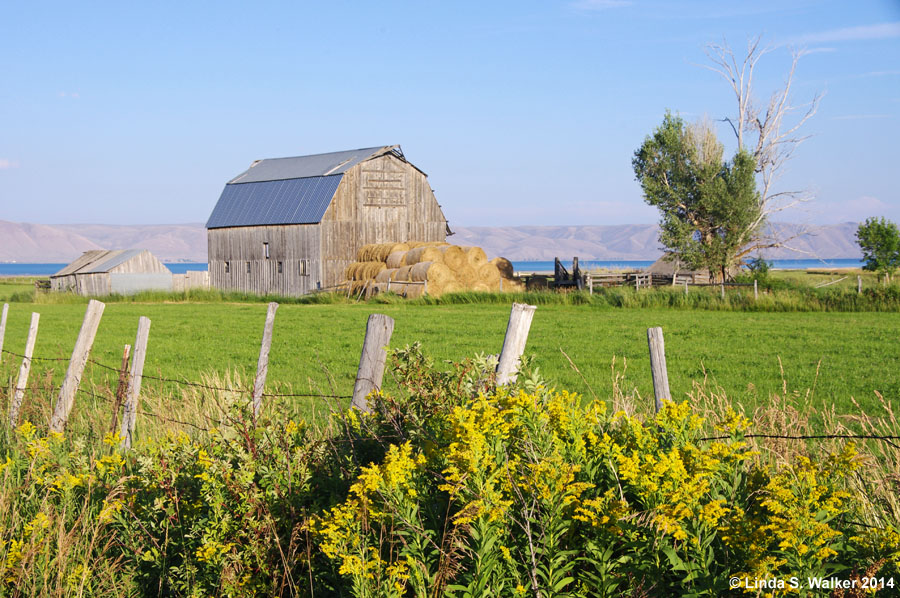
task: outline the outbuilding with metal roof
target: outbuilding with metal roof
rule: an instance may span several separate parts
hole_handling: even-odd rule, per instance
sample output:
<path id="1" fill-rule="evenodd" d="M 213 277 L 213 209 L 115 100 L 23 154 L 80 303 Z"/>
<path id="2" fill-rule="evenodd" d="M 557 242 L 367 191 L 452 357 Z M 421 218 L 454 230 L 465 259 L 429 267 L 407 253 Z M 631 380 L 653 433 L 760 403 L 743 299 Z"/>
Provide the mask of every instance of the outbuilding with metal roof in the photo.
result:
<path id="1" fill-rule="evenodd" d="M 334 287 L 343 280 L 345 268 L 355 260 L 358 249 L 366 244 L 407 241 L 444 241 L 448 232 L 446 219 L 423 172 L 407 160 L 399 145 L 394 145 L 287 158 L 257 160 L 244 172 L 228 181 L 207 223 L 210 284 L 215 288 L 239 290 L 263 294 L 301 295 L 319 289 Z"/>
<path id="2" fill-rule="evenodd" d="M 70 291 L 80 295 L 91 296 L 100 296 L 112 294 L 131 294 L 146 290 L 172 290 L 173 282 L 172 272 L 147 249 L 126 249 L 124 250 L 93 250 L 85 252 L 76 260 L 50 277 L 52 291 Z"/>

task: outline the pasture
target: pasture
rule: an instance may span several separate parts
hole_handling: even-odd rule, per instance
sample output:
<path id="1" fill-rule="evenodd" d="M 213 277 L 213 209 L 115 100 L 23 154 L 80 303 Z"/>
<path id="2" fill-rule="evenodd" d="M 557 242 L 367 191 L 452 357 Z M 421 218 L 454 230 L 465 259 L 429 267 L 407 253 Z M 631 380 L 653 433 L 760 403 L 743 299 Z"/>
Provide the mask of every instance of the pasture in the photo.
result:
<path id="1" fill-rule="evenodd" d="M 834 409 L 839 413 L 859 412 L 854 400 L 865 410 L 881 409 L 876 392 L 893 401 L 900 395 L 900 313 L 789 312 L 785 313 L 615 308 L 602 305 L 546 305 L 538 306 L 526 349 L 543 376 L 558 387 L 603 399 L 611 397 L 615 377 L 621 390 L 653 400 L 645 329 L 656 325 L 664 328 L 670 387 L 675 398 L 686 397 L 695 382 L 721 388 L 732 401 L 752 408 L 776 394 L 785 395 L 799 408 Z M 482 353 L 500 353 L 510 306 L 502 304 L 433 305 L 395 303 L 379 305 L 363 304 L 281 305 L 276 316 L 267 387 L 270 393 L 329 395 L 351 395 L 368 314 L 378 312 L 391 316 L 396 321 L 391 347 L 398 348 L 418 341 L 438 365 Z M 236 374 L 248 387 L 255 371 L 266 307 L 265 303 L 108 303 L 91 353 L 94 361 L 117 368 L 124 345 L 133 343 L 138 319 L 142 314 L 152 320 L 145 375 L 196 382 L 211 374 Z M 81 323 L 85 305 L 11 303 L 4 350 L 22 353 L 32 310 L 42 313 L 31 380 L 47 389 L 60 384 Z M 89 363 L 84 381 L 96 392 L 115 386 L 115 373 Z M 290 398 L 280 407 L 308 415 L 326 405 L 322 398 Z M 174 405 L 183 400 L 173 384 L 147 379 L 144 394 L 166 394 Z M 0 367 L 7 388 L 13 384 L 20 360 L 6 354 Z M 389 392 L 397 387 L 388 373 L 384 388 Z M 80 397 L 75 411 L 86 408 Z"/>

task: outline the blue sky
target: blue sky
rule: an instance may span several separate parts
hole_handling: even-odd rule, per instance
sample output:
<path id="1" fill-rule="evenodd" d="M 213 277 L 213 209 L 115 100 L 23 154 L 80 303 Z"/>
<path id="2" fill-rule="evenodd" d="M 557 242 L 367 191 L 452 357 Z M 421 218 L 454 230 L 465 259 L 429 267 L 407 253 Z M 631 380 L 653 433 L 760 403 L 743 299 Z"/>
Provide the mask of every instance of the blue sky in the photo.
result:
<path id="1" fill-rule="evenodd" d="M 630 164 L 633 152 L 670 109 L 691 120 L 706 114 L 715 119 L 735 114 L 735 102 L 727 83 L 703 66 L 705 44 L 725 40 L 739 52 L 757 34 L 775 49 L 760 62 L 756 88 L 762 100 L 782 82 L 790 61 L 790 45 L 811 51 L 800 61 L 794 86 L 797 103 L 825 92 L 819 111 L 804 130 L 812 136 L 797 151 L 782 182 L 784 187 L 810 189 L 817 199 L 781 219 L 813 223 L 856 221 L 878 214 L 900 222 L 900 194 L 896 178 L 900 124 L 900 0 L 841 1 L 789 0 L 719 1 L 610 0 L 459 2 L 337 2 L 220 2 L 138 3 L 7 2 L 0 5 L 0 219 L 23 222 L 132 224 L 205 222 L 226 182 L 255 160 L 399 143 L 410 160 L 426 172 L 452 226 L 615 224 L 656 222 L 657 212 L 644 204 Z M 719 138 L 734 145 L 724 125 Z"/>

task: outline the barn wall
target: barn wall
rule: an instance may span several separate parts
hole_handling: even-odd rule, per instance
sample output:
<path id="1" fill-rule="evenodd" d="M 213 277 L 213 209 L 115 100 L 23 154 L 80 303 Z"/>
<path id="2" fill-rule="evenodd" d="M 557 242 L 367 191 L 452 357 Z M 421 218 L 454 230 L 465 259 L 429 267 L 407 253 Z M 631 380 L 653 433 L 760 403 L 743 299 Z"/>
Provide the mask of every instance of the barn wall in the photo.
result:
<path id="1" fill-rule="evenodd" d="M 345 268 L 355 260 L 358 249 L 367 243 L 400 242 L 408 240 L 444 241 L 446 236 L 446 221 L 424 174 L 409 164 L 389 154 L 357 164 L 346 172 L 332 202 L 322 220 L 322 248 L 323 286 L 334 286 L 342 281 Z"/>
<path id="2" fill-rule="evenodd" d="M 154 290 L 171 291 L 173 288 L 173 277 L 172 273 L 168 271 L 164 273 L 121 273 L 113 272 L 109 273 L 110 292 L 124 295 L 133 294 L 146 290 Z"/>
<path id="3" fill-rule="evenodd" d="M 66 276 L 51 277 L 51 290 L 63 292 L 68 291 L 74 291 L 76 283 L 75 274 L 65 275 Z"/>
<path id="4" fill-rule="evenodd" d="M 238 290 L 261 294 L 301 295 L 317 289 L 322 281 L 320 265 L 320 237 L 319 224 L 221 228 L 208 230 L 209 277 L 210 287 L 228 290 Z M 306 261 L 306 274 L 301 274 L 302 261 Z M 267 260 L 264 243 L 268 243 L 269 255 Z M 230 265 L 226 273 L 226 261 Z M 277 271 L 280 262 L 281 272 Z"/>
<path id="5" fill-rule="evenodd" d="M 81 274 L 76 274 L 76 279 L 75 292 L 80 295 L 87 296 L 101 296 L 110 294 L 111 290 L 110 283 L 110 274 L 105 272 L 103 273 Z"/>

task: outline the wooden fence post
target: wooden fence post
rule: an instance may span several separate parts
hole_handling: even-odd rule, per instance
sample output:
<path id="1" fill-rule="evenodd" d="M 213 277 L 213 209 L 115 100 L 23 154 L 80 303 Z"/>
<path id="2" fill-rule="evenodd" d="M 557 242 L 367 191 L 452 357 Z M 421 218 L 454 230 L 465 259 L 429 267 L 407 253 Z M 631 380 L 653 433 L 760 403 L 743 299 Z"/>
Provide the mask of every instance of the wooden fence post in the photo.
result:
<path id="1" fill-rule="evenodd" d="M 721 297 L 724 301 L 725 297 L 725 292 L 724 279 L 720 284 L 721 293 Z"/>
<path id="2" fill-rule="evenodd" d="M 141 387 L 142 375 L 146 354 L 151 322 L 148 318 L 141 316 L 139 321 L 134 348 L 134 352 L 131 370 L 129 373 L 125 404 L 120 434 L 122 438 L 121 445 L 122 449 L 130 449 L 136 421 L 136 413 Z"/>
<path id="3" fill-rule="evenodd" d="M 10 428 L 15 428 L 18 422 L 18 413 L 22 403 L 27 385 L 38 328 L 40 314 L 33 312 L 25 348 L 23 359 L 9 412 L 9 420 Z"/>
<path id="4" fill-rule="evenodd" d="M 588 273 L 588 278 L 589 294 L 592 295 L 593 293 L 593 278 L 592 274 Z"/>
<path id="5" fill-rule="evenodd" d="M 110 434 L 115 433 L 118 422 L 118 417 L 119 411 L 123 404 L 127 387 L 128 368 L 129 364 L 131 345 L 124 345 L 123 355 L 119 372 L 119 378 L 116 390 L 112 421 L 110 428 Z"/>
<path id="6" fill-rule="evenodd" d="M 688 282 L 686 278 L 684 281 L 684 291 L 686 297 L 688 294 Z"/>
<path id="7" fill-rule="evenodd" d="M 266 380 L 268 367 L 268 358 L 272 340 L 273 326 L 278 303 L 272 301 L 268 306 L 263 336 L 259 355 L 257 372 L 252 395 L 253 413 L 254 419 L 258 416 L 262 401 L 262 397 Z"/>
<path id="8" fill-rule="evenodd" d="M 387 353 L 386 348 L 390 341 L 394 326 L 394 320 L 385 314 L 371 314 L 368 319 L 357 375 L 354 387 L 351 405 L 361 411 L 370 412 L 370 407 L 367 400 L 368 395 L 374 390 L 380 390 L 382 383 L 385 364 Z"/>
<path id="9" fill-rule="evenodd" d="M 0 362 L 2 362 L 2 353 L 4 341 L 5 332 L 7 321 L 8 311 L 9 305 L 5 302 L 2 309 L 2 313 L 0 313 Z"/>
<path id="10" fill-rule="evenodd" d="M 75 396 L 105 307 L 104 303 L 94 300 L 90 300 L 85 315 L 59 395 L 50 425 L 51 431 L 62 432 L 65 426 L 74 403 Z"/>
<path id="11" fill-rule="evenodd" d="M 531 324 L 537 306 L 517 303 L 513 303 L 506 333 L 497 368 L 497 385 L 503 385 L 516 382 L 520 358 L 524 352 Z"/>
<path id="12" fill-rule="evenodd" d="M 663 405 L 662 400 L 671 400 L 667 374 L 664 346 L 663 332 L 661 326 L 647 329 L 648 342 L 650 355 L 652 377 L 655 397 L 655 406 L 656 412 L 660 411 Z"/>
<path id="13" fill-rule="evenodd" d="M 857 275 L 857 286 L 858 294 L 861 294 L 862 290 L 862 280 L 861 275 Z M 2 337 L 0 337 L 0 341 L 2 341 Z"/>
<path id="14" fill-rule="evenodd" d="M 754 299 L 757 300 L 758 300 L 758 282 L 755 278 L 754 280 Z"/>

